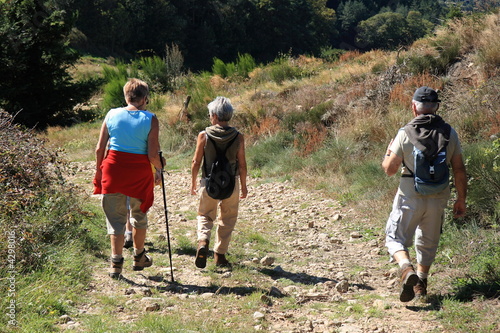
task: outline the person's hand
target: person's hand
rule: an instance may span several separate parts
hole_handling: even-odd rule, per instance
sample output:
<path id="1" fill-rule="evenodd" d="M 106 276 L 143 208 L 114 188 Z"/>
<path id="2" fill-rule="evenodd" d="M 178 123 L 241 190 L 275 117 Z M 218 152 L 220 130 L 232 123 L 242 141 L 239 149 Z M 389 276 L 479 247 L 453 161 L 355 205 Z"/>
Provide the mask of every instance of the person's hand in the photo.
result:
<path id="1" fill-rule="evenodd" d="M 156 185 L 160 185 L 161 183 L 161 173 L 162 171 L 157 169 L 155 173 L 154 182 L 155 187 Z"/>
<path id="2" fill-rule="evenodd" d="M 243 186 L 241 189 L 241 194 L 240 199 L 246 198 L 248 194 L 248 191 L 246 186 Z"/>
<path id="3" fill-rule="evenodd" d="M 454 218 L 457 218 L 465 216 L 466 210 L 466 205 L 465 200 L 458 199 L 460 200 L 456 200 L 454 205 L 453 210 Z"/>
<path id="4" fill-rule="evenodd" d="M 198 193 L 196 186 L 197 185 L 192 185 L 190 190 L 190 194 L 193 195 L 197 195 Z"/>

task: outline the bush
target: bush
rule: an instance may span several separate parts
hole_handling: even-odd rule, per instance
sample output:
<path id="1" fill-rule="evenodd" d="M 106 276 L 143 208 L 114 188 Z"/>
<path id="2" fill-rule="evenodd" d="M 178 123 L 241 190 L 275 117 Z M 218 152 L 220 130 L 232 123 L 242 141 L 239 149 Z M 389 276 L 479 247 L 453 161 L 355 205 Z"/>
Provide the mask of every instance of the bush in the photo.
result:
<path id="1" fill-rule="evenodd" d="M 256 66 L 254 58 L 249 54 L 239 54 L 236 62 L 226 63 L 220 59 L 216 58 L 213 59 L 213 63 L 212 70 L 213 74 L 218 75 L 224 78 L 236 76 L 243 78 L 248 78 L 249 74 Z"/>
<path id="2" fill-rule="evenodd" d="M 0 256 L 7 259 L 9 251 L 7 238 L 14 241 L 16 270 L 24 272 L 35 270 L 43 266 L 47 257 L 53 253 L 54 247 L 76 237 L 80 237 L 80 225 L 85 214 L 79 207 L 73 188 L 65 182 L 63 175 L 67 171 L 66 164 L 58 156 L 57 152 L 45 148 L 43 141 L 35 135 L 33 131 L 24 130 L 20 127 L 12 124 L 12 117 L 3 111 L 0 114 L 0 143 L 2 154 L 0 154 L 0 204 L 2 208 L 0 212 Z M 0 263 L 0 271 L 5 269 L 9 263 L 5 260 Z"/>
<path id="3" fill-rule="evenodd" d="M 150 91 L 156 93 L 164 93 L 168 91 L 173 91 L 177 86 L 177 78 L 181 75 L 181 71 L 183 64 L 183 58 L 177 46 L 166 47 L 167 56 L 163 59 L 157 56 L 140 58 L 131 65 L 136 68 L 138 77 L 146 82 L 150 85 Z"/>
<path id="4" fill-rule="evenodd" d="M 484 145 L 479 144 L 467 147 L 465 154 L 467 158 L 466 162 L 467 166 L 467 172 L 469 176 L 468 197 L 468 215 L 475 218 L 479 225 L 484 227 L 493 226 L 500 227 L 498 223 L 500 219 L 500 139 L 497 139 L 490 144 Z"/>
<path id="5" fill-rule="evenodd" d="M 329 46 L 327 47 L 323 47 L 320 51 L 320 58 L 324 59 L 325 61 L 332 62 L 339 60 L 340 56 L 346 52 L 345 50 L 332 48 L 333 47 Z"/>
<path id="6" fill-rule="evenodd" d="M 278 84 L 282 84 L 285 80 L 289 80 L 301 78 L 302 76 L 300 68 L 292 65 L 289 58 L 282 58 L 277 59 L 274 64 L 270 65 L 270 69 L 269 73 L 270 79 Z"/>
<path id="7" fill-rule="evenodd" d="M 167 66 L 163 59 L 157 56 L 151 57 L 145 57 L 141 58 L 133 63 L 133 66 L 137 67 L 137 70 L 140 71 L 139 78 L 146 82 L 148 82 L 150 86 L 149 87 L 151 92 L 155 92 L 162 93 L 167 91 L 171 89 L 171 78 L 168 72 Z"/>
<path id="8" fill-rule="evenodd" d="M 208 111 L 207 106 L 217 95 L 215 88 L 211 83 L 211 78 L 209 73 L 203 73 L 200 75 L 191 75 L 187 77 L 185 84 L 187 91 L 187 95 L 191 96 L 190 104 L 189 104 L 191 120 L 196 123 L 202 122 L 206 126 L 200 127 L 200 124 L 195 131 L 200 128 L 204 129 L 204 127 L 209 125 Z"/>
<path id="9" fill-rule="evenodd" d="M 127 81 L 130 76 L 128 68 L 126 64 L 122 63 L 118 63 L 115 68 L 108 66 L 103 66 L 103 73 L 105 84 L 103 90 L 103 99 L 100 105 L 102 110 L 106 112 L 110 109 L 125 105 L 125 102 L 123 92 L 123 87 Z"/>
<path id="10" fill-rule="evenodd" d="M 459 36 L 458 36 L 451 33 L 445 34 L 444 33 L 438 36 L 420 43 L 426 43 L 424 51 L 411 52 L 405 57 L 397 58 L 398 65 L 405 65 L 409 73 L 416 74 L 431 73 L 437 75 L 446 73 L 450 65 L 451 65 L 457 61 L 460 55 L 462 45 Z"/>

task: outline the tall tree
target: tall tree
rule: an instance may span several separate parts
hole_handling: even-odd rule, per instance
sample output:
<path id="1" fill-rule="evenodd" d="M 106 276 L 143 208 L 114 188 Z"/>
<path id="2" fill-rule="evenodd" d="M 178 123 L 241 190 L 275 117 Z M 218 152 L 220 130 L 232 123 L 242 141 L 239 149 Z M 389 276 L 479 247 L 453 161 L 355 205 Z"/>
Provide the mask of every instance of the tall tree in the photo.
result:
<path id="1" fill-rule="evenodd" d="M 385 12 L 371 17 L 365 21 L 361 21 L 358 26 L 358 35 L 357 37 L 360 44 L 365 46 L 366 49 L 373 48 L 380 48 L 391 49 L 408 42 L 408 26 L 405 17 L 401 14 L 397 13 Z"/>
<path id="2" fill-rule="evenodd" d="M 0 107 L 12 114 L 17 114 L 15 120 L 28 126 L 42 129 L 52 123 L 58 123 L 70 114 L 74 103 L 75 91 L 67 70 L 78 57 L 68 46 L 68 36 L 72 28 L 73 17 L 66 12 L 46 5 L 42 0 L 14 0 L 0 3 L 2 15 L 0 18 L 0 64 L 0 78 Z"/>

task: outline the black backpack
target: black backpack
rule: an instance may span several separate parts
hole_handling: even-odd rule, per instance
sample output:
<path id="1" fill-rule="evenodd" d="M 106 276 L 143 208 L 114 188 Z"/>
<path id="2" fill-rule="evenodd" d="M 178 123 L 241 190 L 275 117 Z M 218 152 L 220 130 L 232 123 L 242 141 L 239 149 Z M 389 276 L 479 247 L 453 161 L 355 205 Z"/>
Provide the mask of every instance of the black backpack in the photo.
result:
<path id="1" fill-rule="evenodd" d="M 207 166 L 205 162 L 205 187 L 208 195 L 213 198 L 220 200 L 228 198 L 232 195 L 235 185 L 235 173 L 231 165 L 226 157 L 226 151 L 235 141 L 239 134 L 238 132 L 235 137 L 228 143 L 225 150 L 220 149 L 212 138 L 207 135 L 208 138 L 212 143 L 216 151 L 216 157 L 209 170 L 207 170 Z"/>

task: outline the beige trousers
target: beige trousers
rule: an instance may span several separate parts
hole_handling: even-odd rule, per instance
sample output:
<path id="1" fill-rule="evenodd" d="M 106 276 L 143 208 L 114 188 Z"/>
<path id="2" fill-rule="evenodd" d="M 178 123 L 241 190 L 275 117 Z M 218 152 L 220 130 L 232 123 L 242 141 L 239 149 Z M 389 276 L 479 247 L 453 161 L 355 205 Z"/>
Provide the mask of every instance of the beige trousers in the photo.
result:
<path id="1" fill-rule="evenodd" d="M 197 233 L 198 241 L 203 240 L 210 240 L 212 228 L 217 217 L 218 208 L 220 207 L 220 217 L 217 226 L 215 244 L 213 250 L 219 254 L 226 254 L 228 250 L 230 239 L 236 223 L 238 215 L 240 186 L 239 181 L 239 177 L 236 177 L 235 187 L 231 197 L 223 200 L 212 199 L 206 192 L 203 179 L 202 179 L 200 190 L 200 202 L 198 210 L 197 223 Z"/>
<path id="2" fill-rule="evenodd" d="M 106 217 L 107 230 L 109 235 L 122 235 L 125 233 L 127 218 L 130 208 L 130 222 L 133 227 L 137 229 L 148 229 L 148 223 L 147 214 L 141 211 L 140 206 L 142 202 L 136 198 L 128 197 L 120 193 L 113 193 L 111 194 L 103 194 L 101 203 Z"/>

